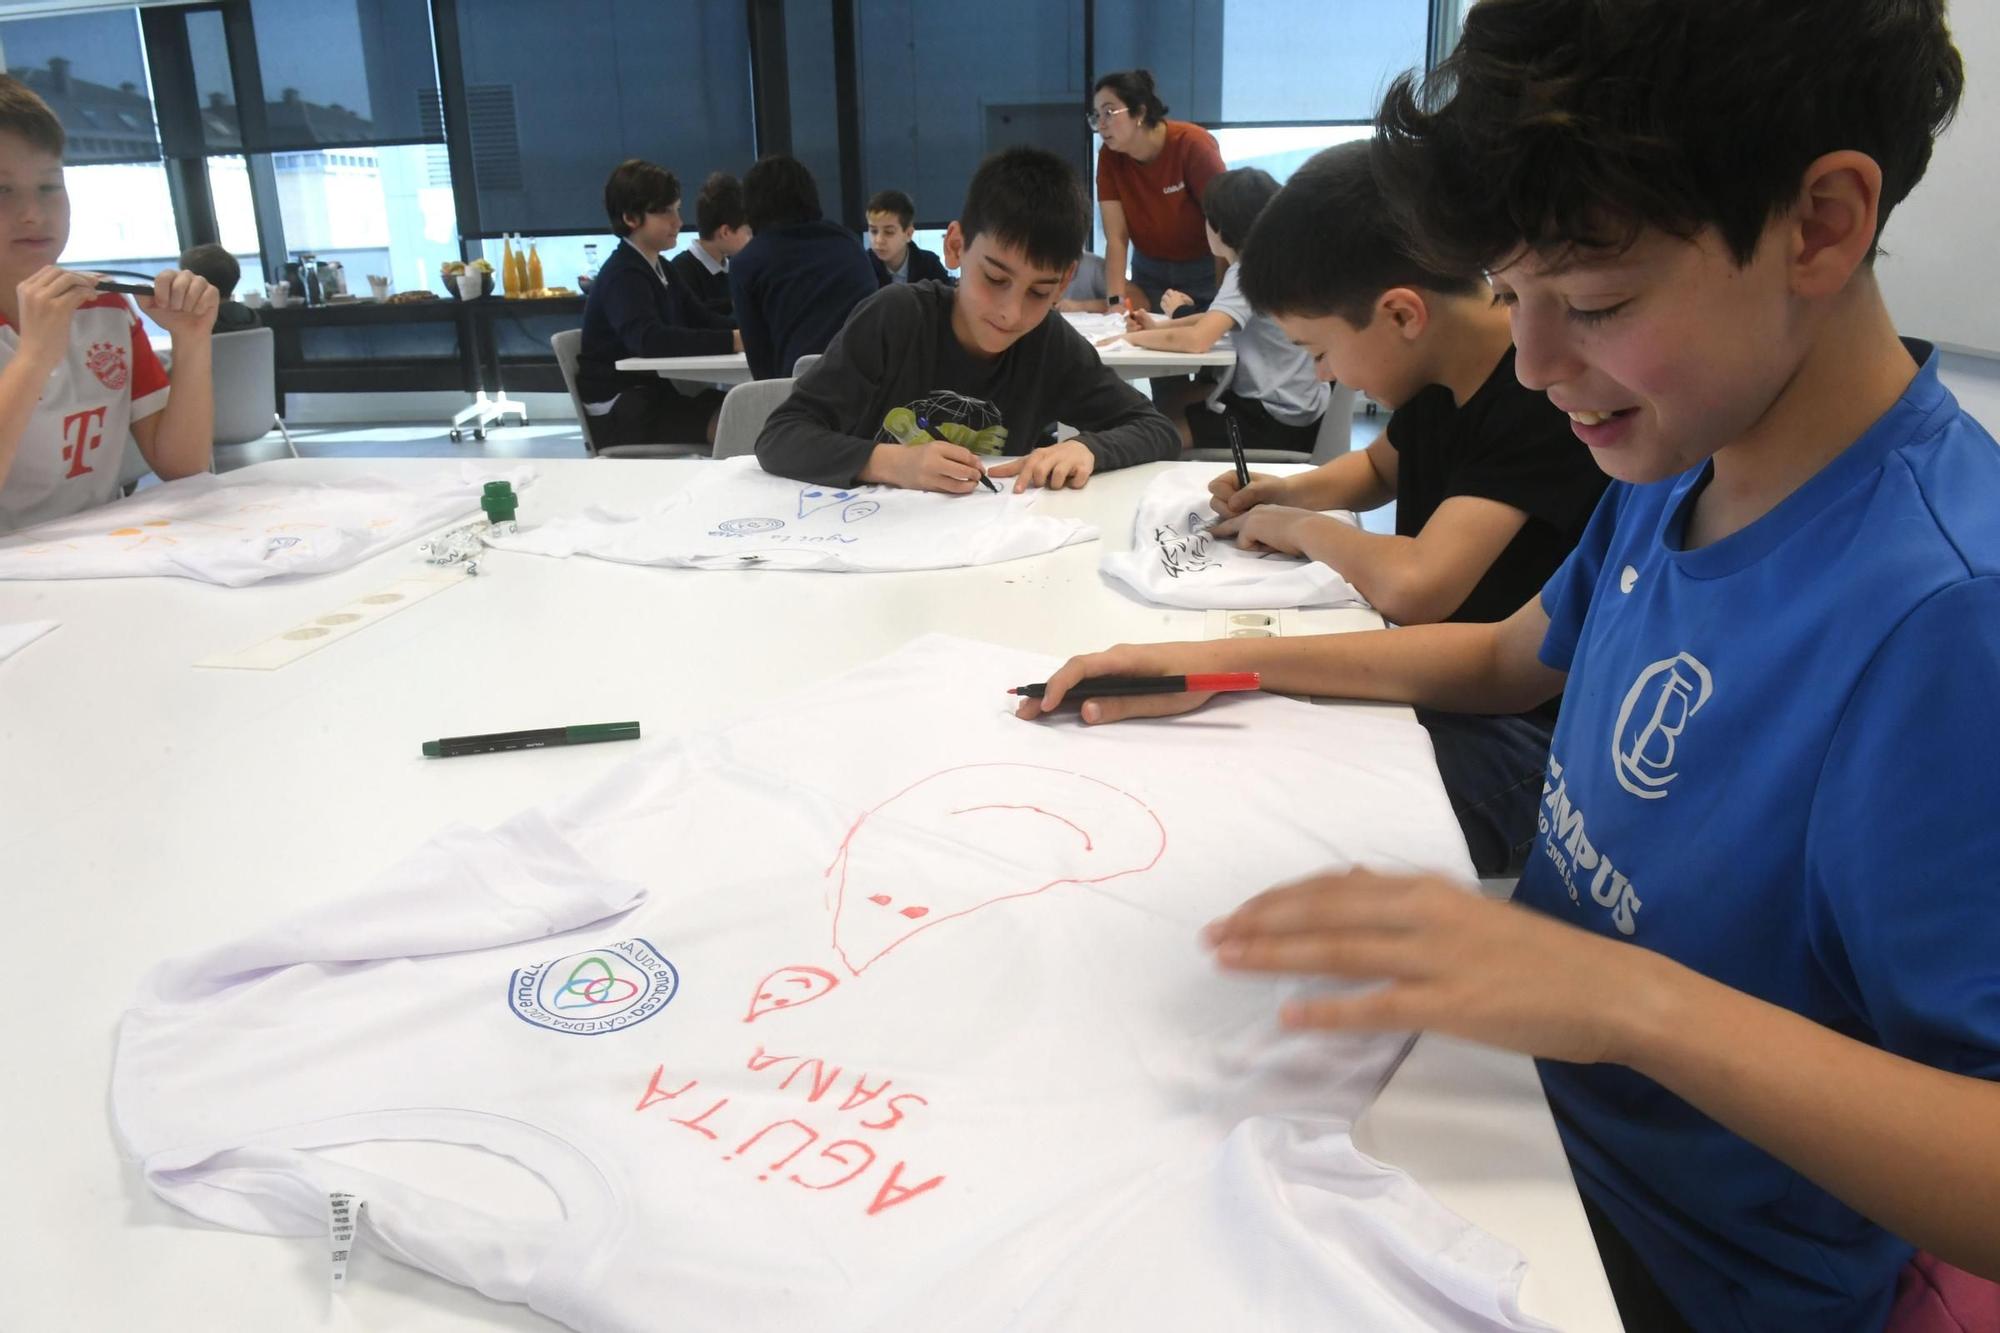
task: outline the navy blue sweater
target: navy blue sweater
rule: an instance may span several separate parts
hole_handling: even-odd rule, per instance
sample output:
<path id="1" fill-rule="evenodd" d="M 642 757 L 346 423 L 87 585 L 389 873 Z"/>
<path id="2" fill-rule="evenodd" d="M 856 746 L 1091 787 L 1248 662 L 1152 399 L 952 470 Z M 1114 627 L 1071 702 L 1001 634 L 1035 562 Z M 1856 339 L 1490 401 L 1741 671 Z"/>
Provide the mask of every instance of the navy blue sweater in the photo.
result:
<path id="1" fill-rule="evenodd" d="M 761 231 L 730 261 L 729 274 L 732 302 L 753 377 L 760 379 L 788 376 L 798 356 L 823 353 L 856 305 L 879 289 L 878 269 L 853 233 L 833 221 L 823 220 Z"/>
<path id="2" fill-rule="evenodd" d="M 578 393 L 585 403 L 607 402 L 632 383 L 659 383 L 656 374 L 617 372 L 615 362 L 620 358 L 725 355 L 734 349 L 730 322 L 707 309 L 678 274 L 665 265 L 652 265 L 629 244 L 621 241 L 596 275 L 586 300 L 578 369 Z"/>

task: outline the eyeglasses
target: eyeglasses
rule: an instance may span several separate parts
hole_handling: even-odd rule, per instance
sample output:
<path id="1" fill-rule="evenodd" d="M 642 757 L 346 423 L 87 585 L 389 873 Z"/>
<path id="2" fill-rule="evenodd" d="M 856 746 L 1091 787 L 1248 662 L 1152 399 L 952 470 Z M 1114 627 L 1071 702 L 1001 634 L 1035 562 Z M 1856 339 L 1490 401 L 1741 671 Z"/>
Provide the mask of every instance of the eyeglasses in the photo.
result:
<path id="1" fill-rule="evenodd" d="M 1085 119 L 1088 126 L 1093 130 L 1099 129 L 1103 123 L 1129 111 L 1127 107 L 1112 107 L 1101 110 L 1094 108 L 1086 112 Z"/>

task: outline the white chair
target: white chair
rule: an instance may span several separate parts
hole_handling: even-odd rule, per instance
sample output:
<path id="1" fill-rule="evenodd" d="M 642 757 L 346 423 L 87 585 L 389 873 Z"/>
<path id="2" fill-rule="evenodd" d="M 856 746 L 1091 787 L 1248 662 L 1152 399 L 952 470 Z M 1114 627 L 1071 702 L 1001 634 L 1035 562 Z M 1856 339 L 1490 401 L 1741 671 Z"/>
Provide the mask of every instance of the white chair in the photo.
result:
<path id="1" fill-rule="evenodd" d="M 550 342 L 577 419 L 586 450 L 594 457 L 619 458 L 671 458 L 706 457 L 711 452 L 706 444 L 685 443 L 681 444 L 617 444 L 600 446 L 592 436 L 592 417 L 587 413 L 577 387 L 577 370 L 581 341 L 581 329 L 559 331 L 551 337 Z"/>
<path id="2" fill-rule="evenodd" d="M 1254 463 L 1287 463 L 1308 462 L 1317 466 L 1349 451 L 1351 447 L 1356 392 L 1351 386 L 1332 384 L 1328 407 L 1321 420 L 1313 450 L 1306 456 L 1291 450 L 1248 448 L 1244 450 L 1246 461 Z M 1195 448 L 1185 456 L 1195 461 L 1232 462 L 1234 455 L 1228 448 Z"/>
<path id="3" fill-rule="evenodd" d="M 274 334 L 271 329 L 262 327 L 212 336 L 212 375 L 214 406 L 214 446 L 225 447 L 260 441 L 275 428 L 281 435 L 290 457 L 300 457 L 280 415 L 276 411 Z"/>
<path id="4" fill-rule="evenodd" d="M 800 355 L 795 361 L 791 375 L 795 379 L 803 376 L 811 365 L 819 361 L 823 354 L 808 354 Z"/>
<path id="5" fill-rule="evenodd" d="M 713 455 L 718 459 L 752 453 L 767 420 L 774 410 L 789 396 L 795 383 L 795 378 L 778 378 L 736 384 L 729 389 L 720 412 Z"/>

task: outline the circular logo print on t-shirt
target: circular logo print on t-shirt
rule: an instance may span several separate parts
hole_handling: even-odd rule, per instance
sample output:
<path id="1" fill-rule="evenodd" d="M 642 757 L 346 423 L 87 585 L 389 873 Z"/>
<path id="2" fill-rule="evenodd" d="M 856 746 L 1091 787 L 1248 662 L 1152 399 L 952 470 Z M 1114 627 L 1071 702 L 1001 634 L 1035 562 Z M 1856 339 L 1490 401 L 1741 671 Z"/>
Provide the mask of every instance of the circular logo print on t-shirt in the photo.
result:
<path id="1" fill-rule="evenodd" d="M 509 984 L 508 1003 L 517 1016 L 536 1026 L 572 1035 L 601 1035 L 627 1029 L 659 1013 L 678 991 L 678 972 L 648 941 L 634 938 L 514 971 Z"/>
<path id="2" fill-rule="evenodd" d="M 125 348 L 111 342 L 99 342 L 91 345 L 86 356 L 86 365 L 107 389 L 114 391 L 123 389 L 129 377 Z"/>

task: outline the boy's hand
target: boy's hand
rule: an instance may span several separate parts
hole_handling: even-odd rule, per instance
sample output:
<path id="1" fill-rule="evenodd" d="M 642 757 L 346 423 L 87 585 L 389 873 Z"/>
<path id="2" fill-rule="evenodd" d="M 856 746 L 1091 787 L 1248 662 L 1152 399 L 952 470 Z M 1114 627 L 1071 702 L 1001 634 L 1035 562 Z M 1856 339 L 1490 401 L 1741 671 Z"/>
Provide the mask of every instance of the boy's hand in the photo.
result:
<path id="1" fill-rule="evenodd" d="M 1387 981 L 1379 990 L 1288 1001 L 1279 1014 L 1284 1027 L 1381 1031 L 1439 1031 L 1540 1057 L 1582 1062 L 1622 1059 L 1614 1007 L 1601 1003 L 1606 994 L 1642 1008 L 1655 993 L 1654 956 L 1517 906 L 1485 899 L 1441 877 L 1351 872 L 1318 876 L 1267 891 L 1205 928 L 1203 937 L 1224 969 L 1253 972 L 1322 974 L 1350 981 Z"/>
<path id="2" fill-rule="evenodd" d="M 1169 321 L 1148 311 L 1137 309 L 1126 312 L 1126 326 L 1128 331 L 1142 331 L 1160 327 Z"/>
<path id="3" fill-rule="evenodd" d="M 1212 479 L 1208 488 L 1215 511 L 1226 518 L 1242 513 L 1258 505 L 1284 502 L 1288 479 L 1252 472 L 1250 485 L 1240 487 L 1232 469 Z"/>
<path id="4" fill-rule="evenodd" d="M 1211 525 L 1209 532 L 1217 538 L 1235 537 L 1239 547 L 1246 550 L 1262 549 L 1293 556 L 1305 554 L 1302 543 L 1307 530 L 1317 521 L 1337 522 L 1315 511 L 1273 504 L 1266 504 Z"/>
<path id="5" fill-rule="evenodd" d="M 909 446 L 896 445 L 895 468 L 889 483 L 908 489 L 967 495 L 978 488 L 978 477 L 983 468 L 977 456 L 963 446 L 946 441 Z"/>
<path id="6" fill-rule="evenodd" d="M 1094 471 L 1096 457 L 1081 440 L 1074 439 L 1037 448 L 1025 456 L 1007 461 L 989 469 L 989 475 L 996 478 L 1015 476 L 1014 492 L 1020 493 L 1031 487 L 1042 486 L 1052 489 L 1083 487 Z"/>
<path id="7" fill-rule="evenodd" d="M 1017 707 L 1017 717 L 1031 721 L 1062 705 L 1068 690 L 1081 678 L 1111 675 L 1143 676 L 1182 675 L 1207 669 L 1196 656 L 1203 645 L 1184 643 L 1142 645 L 1119 645 L 1106 651 L 1074 657 L 1050 676 L 1043 699 L 1023 698 Z M 1205 692 L 1097 698 L 1083 701 L 1080 711 L 1084 723 L 1092 725 L 1129 718 L 1165 716 L 1190 711 L 1207 702 L 1214 694 Z"/>
<path id="8" fill-rule="evenodd" d="M 153 296 L 140 298 L 142 309 L 175 339 L 211 333 L 220 300 L 216 287 L 193 272 L 169 269 L 157 274 Z"/>
<path id="9" fill-rule="evenodd" d="M 1160 299 L 1160 308 L 1163 315 L 1170 318 L 1178 309 L 1193 305 L 1193 299 L 1177 289 L 1168 289 Z"/>
<path id="10" fill-rule="evenodd" d="M 18 354 L 33 364 L 50 371 L 61 362 L 68 348 L 72 318 L 80 305 L 98 292 L 95 275 L 71 271 L 50 265 L 43 268 L 17 285 L 17 296 L 20 303 L 21 324 Z"/>

